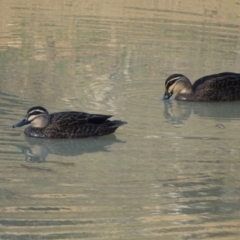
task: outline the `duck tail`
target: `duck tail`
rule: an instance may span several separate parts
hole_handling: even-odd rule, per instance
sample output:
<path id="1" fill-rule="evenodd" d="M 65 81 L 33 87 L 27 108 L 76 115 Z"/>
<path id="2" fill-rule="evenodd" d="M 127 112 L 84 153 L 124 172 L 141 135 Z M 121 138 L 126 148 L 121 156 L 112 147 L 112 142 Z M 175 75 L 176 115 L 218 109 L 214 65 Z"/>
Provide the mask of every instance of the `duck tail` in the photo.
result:
<path id="1" fill-rule="evenodd" d="M 106 130 L 105 134 L 109 134 L 114 133 L 117 128 L 123 125 L 127 124 L 128 123 L 120 120 L 111 120 L 113 121 L 109 121 L 105 129 Z"/>
<path id="2" fill-rule="evenodd" d="M 127 124 L 127 122 L 119 120 L 112 120 L 111 123 L 113 126 L 119 126 L 117 127 Z"/>

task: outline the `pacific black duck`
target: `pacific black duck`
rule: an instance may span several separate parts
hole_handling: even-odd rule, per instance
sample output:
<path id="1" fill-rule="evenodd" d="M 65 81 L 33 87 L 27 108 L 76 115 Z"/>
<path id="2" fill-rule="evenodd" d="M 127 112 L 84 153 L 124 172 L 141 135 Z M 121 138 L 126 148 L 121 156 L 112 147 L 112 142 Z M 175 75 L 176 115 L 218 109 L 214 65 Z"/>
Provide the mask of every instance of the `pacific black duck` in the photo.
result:
<path id="1" fill-rule="evenodd" d="M 24 132 L 28 137 L 45 138 L 82 138 L 94 136 L 98 136 L 107 135 L 112 133 L 120 126 L 127 123 L 119 120 L 115 120 L 111 121 L 107 119 L 113 116 L 109 115 L 91 114 L 88 113 L 72 111 L 66 112 L 61 112 L 49 114 L 47 110 L 40 106 L 29 108 L 24 119 L 17 123 L 13 125 L 13 128 L 22 126 L 30 123 L 32 126 L 27 127 Z"/>
<path id="2" fill-rule="evenodd" d="M 173 74 L 166 79 L 165 84 L 166 89 L 163 100 L 169 99 L 174 93 L 176 100 L 183 101 L 206 101 L 204 102 L 213 101 L 231 101 L 240 100 L 240 73 L 226 72 L 215 74 L 206 76 L 199 79 L 192 85 L 189 79 L 185 76 L 181 74 Z"/>

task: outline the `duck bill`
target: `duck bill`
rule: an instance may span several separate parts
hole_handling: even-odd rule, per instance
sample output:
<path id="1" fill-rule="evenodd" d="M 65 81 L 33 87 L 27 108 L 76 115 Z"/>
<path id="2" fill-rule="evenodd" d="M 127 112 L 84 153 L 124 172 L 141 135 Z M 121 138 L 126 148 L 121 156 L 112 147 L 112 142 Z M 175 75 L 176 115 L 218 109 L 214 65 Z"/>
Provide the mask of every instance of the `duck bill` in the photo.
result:
<path id="1" fill-rule="evenodd" d="M 163 100 L 165 100 L 169 99 L 172 95 L 172 94 L 166 91 L 165 92 L 163 98 Z"/>
<path id="2" fill-rule="evenodd" d="M 12 126 L 14 128 L 23 126 L 30 123 L 30 121 L 28 121 L 28 120 L 24 118 L 24 119 L 16 123 Z"/>

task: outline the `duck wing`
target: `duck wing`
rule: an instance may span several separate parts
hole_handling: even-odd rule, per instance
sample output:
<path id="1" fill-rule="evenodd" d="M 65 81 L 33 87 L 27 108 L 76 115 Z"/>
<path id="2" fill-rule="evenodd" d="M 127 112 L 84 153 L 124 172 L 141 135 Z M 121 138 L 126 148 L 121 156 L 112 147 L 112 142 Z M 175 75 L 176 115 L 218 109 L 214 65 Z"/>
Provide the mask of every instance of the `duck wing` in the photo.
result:
<path id="1" fill-rule="evenodd" d="M 198 85 L 195 89 L 195 95 L 200 99 L 207 101 L 227 101 L 240 100 L 240 74 L 222 73 L 221 74 L 211 75 L 213 76 L 208 76 L 204 79 L 203 77 L 202 83 Z"/>
<path id="2" fill-rule="evenodd" d="M 82 126 L 88 124 L 101 124 L 105 122 L 108 118 L 112 117 L 112 115 L 88 114 L 90 113 L 82 112 L 76 112 L 72 111 L 70 112 L 64 112 L 54 113 L 49 116 L 51 116 L 50 125 L 51 123 L 51 128 L 55 127 L 59 128 L 64 128 L 78 126 Z"/>
<path id="3" fill-rule="evenodd" d="M 207 88 L 205 87 L 209 85 L 211 86 L 214 85 L 214 87 L 221 88 L 224 86 L 225 86 L 224 83 L 230 86 L 238 86 L 238 85 L 240 81 L 240 73 L 226 72 L 221 72 L 223 73 L 214 74 L 203 77 L 195 81 L 195 82 L 192 86 L 194 93 L 197 89 L 199 90 L 200 85 L 202 89 L 203 88 Z"/>

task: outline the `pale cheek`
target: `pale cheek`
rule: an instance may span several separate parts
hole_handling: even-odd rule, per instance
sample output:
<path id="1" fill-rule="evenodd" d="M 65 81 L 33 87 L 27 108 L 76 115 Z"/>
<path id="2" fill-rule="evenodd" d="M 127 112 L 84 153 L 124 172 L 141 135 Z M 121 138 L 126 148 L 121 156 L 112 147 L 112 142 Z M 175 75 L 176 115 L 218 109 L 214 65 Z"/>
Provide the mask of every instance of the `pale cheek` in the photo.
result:
<path id="1" fill-rule="evenodd" d="M 34 128 L 35 127 L 38 125 L 38 121 L 36 119 L 32 121 L 31 124 Z"/>
<path id="2" fill-rule="evenodd" d="M 34 116 L 31 116 L 26 120 L 31 121 L 34 119 Z"/>

